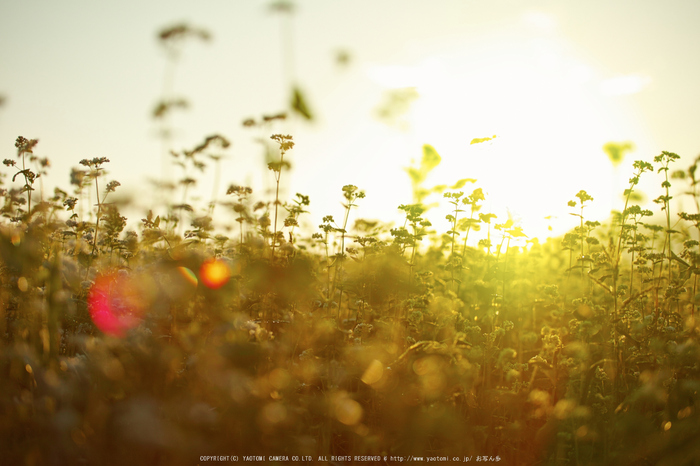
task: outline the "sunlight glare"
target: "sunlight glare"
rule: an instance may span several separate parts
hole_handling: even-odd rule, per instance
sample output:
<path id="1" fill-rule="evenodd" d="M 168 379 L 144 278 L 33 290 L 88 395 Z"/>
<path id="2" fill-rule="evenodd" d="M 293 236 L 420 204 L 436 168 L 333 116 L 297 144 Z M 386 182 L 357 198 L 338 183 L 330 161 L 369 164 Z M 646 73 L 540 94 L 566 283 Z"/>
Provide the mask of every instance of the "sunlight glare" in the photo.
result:
<path id="1" fill-rule="evenodd" d="M 633 74 L 631 75 L 619 76 L 608 79 L 602 82 L 600 86 L 601 90 L 604 94 L 613 96 L 618 95 L 627 95 L 639 93 L 650 85 L 652 80 L 649 76 Z"/>
<path id="2" fill-rule="evenodd" d="M 546 32 L 553 32 L 558 26 L 557 22 L 552 16 L 540 11 L 528 11 L 523 15 L 522 19 L 524 23 L 536 29 Z"/>
<path id="3" fill-rule="evenodd" d="M 426 185 L 451 184 L 462 177 L 477 178 L 477 183 L 464 191 L 480 187 L 488 194 L 482 212 L 492 212 L 498 215 L 497 223 L 504 222 L 510 215 L 519 220 L 528 237 L 544 238 L 562 234 L 573 226 L 566 203 L 582 188 L 599 200 L 587 207 L 585 214 L 604 221 L 610 213 L 612 203 L 605 200 L 615 199 L 612 167 L 600 148 L 619 131 L 601 116 L 615 111 L 595 84 L 598 73 L 569 50 L 564 42 L 555 38 L 538 36 L 515 44 L 509 41 L 490 45 L 491 55 L 476 55 L 464 50 L 442 52 L 411 66 L 401 68 L 375 67 L 372 75 L 377 82 L 416 86 L 419 96 L 409 117 L 415 143 L 432 143 L 444 159 L 429 177 Z M 470 145 L 470 140 L 498 134 L 496 140 L 484 144 Z M 628 80 L 623 82 L 629 88 L 640 80 Z"/>

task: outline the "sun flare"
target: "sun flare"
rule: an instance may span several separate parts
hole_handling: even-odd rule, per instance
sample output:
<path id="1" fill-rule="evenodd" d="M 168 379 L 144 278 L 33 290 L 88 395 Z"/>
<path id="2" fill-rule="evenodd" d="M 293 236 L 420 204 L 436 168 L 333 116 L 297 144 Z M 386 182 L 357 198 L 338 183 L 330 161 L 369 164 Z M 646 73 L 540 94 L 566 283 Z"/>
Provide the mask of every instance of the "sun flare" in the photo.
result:
<path id="1" fill-rule="evenodd" d="M 625 138 L 634 130 L 634 122 L 616 123 L 613 116 L 621 113 L 620 104 L 609 96 L 640 92 L 648 83 L 648 78 L 631 76 L 603 80 L 604 74 L 578 56 L 557 33 L 556 21 L 550 16 L 539 13 L 525 15 L 520 28 L 498 37 L 489 38 L 477 48 L 453 45 L 434 52 L 411 65 L 370 67 L 366 73 L 376 83 L 389 89 L 414 88 L 418 96 L 406 117 L 410 129 L 406 136 L 417 147 L 424 143 L 433 144 L 442 157 L 442 162 L 427 179 L 427 184 L 452 184 L 460 178 L 477 178 L 474 188 L 481 187 L 487 195 L 485 207 L 498 214 L 500 219 L 510 216 L 517 219 L 529 237 L 545 238 L 562 234 L 573 226 L 565 200 L 571 199 L 582 188 L 598 200 L 587 209 L 587 215 L 604 221 L 616 207 L 616 190 L 620 190 L 619 177 L 601 147 L 608 141 Z M 495 134 L 499 137 L 483 144 L 470 145 L 470 140 Z"/>

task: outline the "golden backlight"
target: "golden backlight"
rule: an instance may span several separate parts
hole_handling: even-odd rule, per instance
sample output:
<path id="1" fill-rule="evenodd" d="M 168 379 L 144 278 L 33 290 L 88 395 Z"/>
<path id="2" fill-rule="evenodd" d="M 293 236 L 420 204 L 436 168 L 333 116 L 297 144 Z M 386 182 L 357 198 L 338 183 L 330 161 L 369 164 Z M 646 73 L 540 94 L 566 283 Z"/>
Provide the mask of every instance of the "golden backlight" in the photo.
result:
<path id="1" fill-rule="evenodd" d="M 651 81 L 645 76 L 609 76 L 581 58 L 558 31 L 554 17 L 541 13 L 528 13 L 513 30 L 484 38 L 480 45 L 452 43 L 408 65 L 374 66 L 367 70 L 368 77 L 386 89 L 412 89 L 416 96 L 405 116 L 404 137 L 416 148 L 425 143 L 433 145 L 442 157 L 442 162 L 426 180 L 426 185 L 453 184 L 461 178 L 476 178 L 477 182 L 460 189 L 468 193 L 479 186 L 487 194 L 482 212 L 496 212 L 501 223 L 511 216 L 530 238 L 562 235 L 576 223 L 566 203 L 580 190 L 586 190 L 595 200 L 586 209 L 586 217 L 603 221 L 609 217 L 611 210 L 623 208 L 618 202 L 626 181 L 623 172 L 632 161 L 630 156 L 621 168 L 615 169 L 603 150 L 604 143 L 638 137 L 641 130 L 637 119 L 626 114 L 629 104 L 622 96 L 641 92 Z M 479 144 L 470 144 L 472 139 L 498 136 Z M 385 196 L 394 188 L 386 187 Z"/>

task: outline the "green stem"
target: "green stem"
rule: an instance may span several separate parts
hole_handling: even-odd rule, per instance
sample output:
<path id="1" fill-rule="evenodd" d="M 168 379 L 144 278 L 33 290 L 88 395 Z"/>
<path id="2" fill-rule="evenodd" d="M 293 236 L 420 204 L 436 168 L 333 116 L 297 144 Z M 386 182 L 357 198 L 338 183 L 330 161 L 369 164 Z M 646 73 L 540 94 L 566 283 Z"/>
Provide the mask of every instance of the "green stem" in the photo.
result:
<path id="1" fill-rule="evenodd" d="M 510 238 L 510 234 L 507 239 L 506 250 L 504 260 L 503 280 L 502 293 L 502 299 L 505 300 L 506 279 L 507 265 L 507 259 L 510 241 L 511 237 Z"/>
<path id="2" fill-rule="evenodd" d="M 283 160 L 284 152 L 282 152 L 280 158 L 279 171 L 275 172 L 276 187 L 275 200 L 274 222 L 272 242 L 271 257 L 271 263 L 274 263 L 276 243 L 277 237 L 277 220 L 278 216 L 279 196 L 279 188 L 282 168 L 283 164 Z"/>
<path id="3" fill-rule="evenodd" d="M 417 225 L 414 221 L 412 224 L 413 231 L 412 246 L 412 251 L 410 260 L 409 265 L 409 291 L 412 284 L 412 278 L 413 274 L 412 272 L 414 264 L 416 250 L 417 244 L 416 246 L 417 232 Z"/>
<path id="4" fill-rule="evenodd" d="M 212 190 L 212 198 L 210 203 L 209 214 L 212 218 L 213 216 L 215 207 L 217 203 L 217 193 L 219 189 L 220 181 L 221 177 L 220 166 L 220 159 L 216 157 L 215 162 L 215 176 L 213 185 Z"/>
<path id="5" fill-rule="evenodd" d="M 22 158 L 23 174 L 25 181 L 25 186 L 27 190 L 27 201 L 28 205 L 27 212 L 27 219 L 29 220 L 31 213 L 31 188 L 27 174 L 26 169 L 26 165 L 25 160 L 26 156 L 26 152 L 22 151 Z"/>
<path id="6" fill-rule="evenodd" d="M 633 292 L 633 288 L 634 282 L 633 283 L 634 269 L 634 250 L 631 251 L 630 268 L 630 283 L 629 296 L 632 296 Z M 635 227 L 635 229 L 633 243 L 636 248 L 637 240 L 637 231 Z"/>
<path id="7" fill-rule="evenodd" d="M 450 259 L 451 282 L 453 291 L 455 290 L 454 265 L 453 259 L 454 259 L 455 240 L 458 211 L 458 207 L 456 202 L 454 202 L 455 208 L 452 229 L 452 239 Z"/>
<path id="8" fill-rule="evenodd" d="M 329 294 L 329 298 L 332 298 L 335 294 L 337 280 L 339 272 L 339 268 L 342 263 L 344 256 L 344 245 L 345 235 L 347 224 L 349 217 L 350 210 L 353 205 L 351 201 L 348 201 L 345 212 L 343 224 L 341 230 L 341 239 L 340 252 L 336 258 L 334 262 L 334 272 L 332 286 Z M 340 308 L 339 306 L 338 312 L 338 316 L 340 316 Z M 340 299 L 342 300 L 342 289 Z"/>
<path id="9" fill-rule="evenodd" d="M 581 264 L 580 275 L 582 279 L 584 275 L 584 265 L 585 263 L 583 259 L 584 259 L 584 238 L 583 234 L 584 230 L 583 211 L 583 200 L 581 203 L 580 224 L 581 246 L 581 255 L 580 262 Z"/>
<path id="10" fill-rule="evenodd" d="M 470 219 L 470 221 L 467 226 L 467 229 L 465 233 L 465 237 L 463 246 L 462 259 L 462 264 L 464 264 L 466 260 L 466 256 L 467 244 L 468 236 L 471 228 L 471 224 L 473 220 L 474 216 L 475 208 L 475 204 L 472 204 Z M 461 287 L 461 282 L 457 287 L 457 294 L 459 294 Z"/>
<path id="11" fill-rule="evenodd" d="M 96 251 L 97 245 L 98 236 L 99 224 L 101 213 L 101 203 L 99 197 L 99 189 L 98 184 L 99 172 L 97 172 L 95 176 L 96 193 L 96 197 L 98 209 L 95 227 L 95 235 L 93 241 L 93 249 L 91 255 L 94 255 Z M 105 196 L 106 199 L 106 193 Z M 104 202 L 104 197 L 103 200 Z"/>
<path id="12" fill-rule="evenodd" d="M 670 203 L 668 177 L 668 168 L 665 171 L 666 189 L 665 187 L 666 194 L 665 205 L 667 225 L 666 236 L 667 234 L 668 252 L 668 286 L 671 286 L 672 273 L 671 254 L 671 234 L 670 211 Z"/>

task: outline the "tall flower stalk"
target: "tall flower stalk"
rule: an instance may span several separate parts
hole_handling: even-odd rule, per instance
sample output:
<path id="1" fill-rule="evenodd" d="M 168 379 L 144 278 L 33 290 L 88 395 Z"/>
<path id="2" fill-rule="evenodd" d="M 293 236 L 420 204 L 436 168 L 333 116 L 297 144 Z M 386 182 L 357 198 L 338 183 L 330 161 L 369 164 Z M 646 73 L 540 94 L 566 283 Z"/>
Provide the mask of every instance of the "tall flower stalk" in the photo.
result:
<path id="1" fill-rule="evenodd" d="M 274 134 L 270 137 L 280 145 L 280 158 L 278 162 L 270 162 L 268 165 L 268 169 L 272 170 L 274 174 L 276 185 L 274 207 L 273 234 L 271 241 L 271 262 L 274 262 L 275 256 L 275 250 L 278 240 L 277 222 L 278 216 L 278 209 L 280 204 L 279 197 L 279 193 L 281 174 L 284 167 L 290 168 L 290 163 L 284 160 L 284 155 L 295 146 L 291 135 Z"/>

